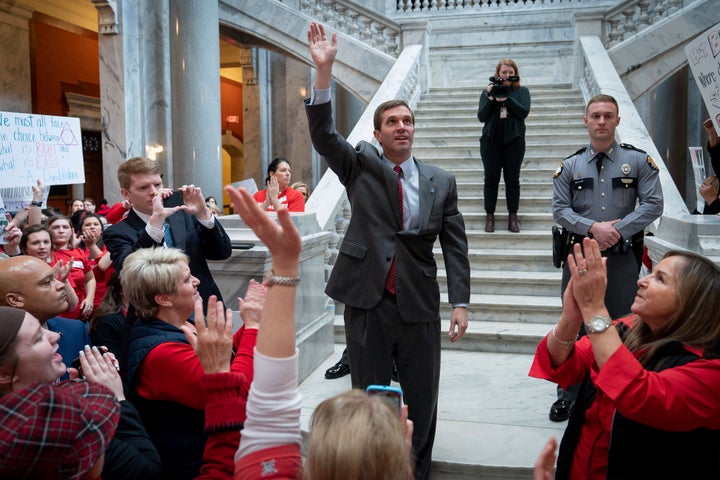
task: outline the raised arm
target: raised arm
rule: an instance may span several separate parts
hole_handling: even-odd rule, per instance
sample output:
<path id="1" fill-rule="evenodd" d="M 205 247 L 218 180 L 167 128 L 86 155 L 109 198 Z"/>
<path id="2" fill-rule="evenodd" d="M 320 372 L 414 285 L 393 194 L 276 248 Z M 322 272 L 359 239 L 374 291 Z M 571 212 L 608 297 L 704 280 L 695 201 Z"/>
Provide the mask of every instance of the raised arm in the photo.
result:
<path id="1" fill-rule="evenodd" d="M 226 191 L 230 197 L 235 210 L 269 250 L 272 256 L 271 276 L 293 278 L 298 277 L 299 267 L 299 255 L 302 247 L 299 233 L 292 222 L 288 210 L 284 207 L 277 211 L 279 225 L 261 210 L 254 199 L 246 190 L 226 187 Z M 269 357 L 284 358 L 293 356 L 295 352 L 295 301 L 296 287 L 275 283 L 267 286 L 265 304 L 256 345 L 257 352 Z"/>
<path id="2" fill-rule="evenodd" d="M 325 89 L 330 88 L 330 81 L 332 68 L 337 52 L 337 42 L 336 33 L 333 33 L 330 40 L 328 40 L 323 24 L 319 24 L 312 22 L 308 34 L 308 41 L 310 53 L 316 68 L 315 82 L 314 87 L 317 89 Z"/>

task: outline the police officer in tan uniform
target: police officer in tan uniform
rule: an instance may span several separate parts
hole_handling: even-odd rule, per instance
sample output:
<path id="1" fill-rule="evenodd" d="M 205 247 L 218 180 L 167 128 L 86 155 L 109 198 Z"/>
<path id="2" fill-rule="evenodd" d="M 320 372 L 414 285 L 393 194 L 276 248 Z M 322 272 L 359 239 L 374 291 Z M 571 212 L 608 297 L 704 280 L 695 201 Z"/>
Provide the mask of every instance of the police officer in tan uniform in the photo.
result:
<path id="1" fill-rule="evenodd" d="M 569 231 L 568 240 L 570 244 L 581 242 L 586 235 L 595 238 L 607 260 L 608 282 L 605 299 L 606 306 L 613 319 L 629 314 L 636 292 L 643 245 L 642 237 L 645 228 L 663 213 L 663 199 L 658 168 L 647 153 L 628 144 L 618 144 L 615 138 L 615 130 L 620 121 L 617 102 L 611 95 L 597 95 L 588 102 L 584 119 L 590 138 L 590 144 L 564 160 L 553 176 L 553 219 Z M 562 394 L 550 410 L 550 419 L 554 421 L 566 420 L 576 393 L 570 389 Z M 570 279 L 569 267 L 564 262 L 561 297 Z"/>

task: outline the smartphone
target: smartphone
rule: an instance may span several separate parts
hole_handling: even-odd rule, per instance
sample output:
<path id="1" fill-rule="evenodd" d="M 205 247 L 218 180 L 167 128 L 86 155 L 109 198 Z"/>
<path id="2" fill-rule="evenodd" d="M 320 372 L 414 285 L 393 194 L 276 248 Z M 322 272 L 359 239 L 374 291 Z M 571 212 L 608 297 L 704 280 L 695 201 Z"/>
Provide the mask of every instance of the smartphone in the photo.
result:
<path id="1" fill-rule="evenodd" d="M 179 190 L 173 190 L 172 194 L 163 200 L 163 205 L 166 207 L 173 207 L 183 205 L 184 201 L 183 200 L 182 192 Z"/>
<path id="2" fill-rule="evenodd" d="M 84 378 L 84 376 L 81 365 L 79 356 L 77 357 L 71 362 L 70 367 L 75 368 L 77 369 L 79 374 L 80 378 Z"/>
<path id="3" fill-rule="evenodd" d="M 391 404 L 400 413 L 403 404 L 402 393 L 401 389 L 393 386 L 375 385 L 369 385 L 366 390 L 366 393 L 370 396 L 377 396 Z"/>

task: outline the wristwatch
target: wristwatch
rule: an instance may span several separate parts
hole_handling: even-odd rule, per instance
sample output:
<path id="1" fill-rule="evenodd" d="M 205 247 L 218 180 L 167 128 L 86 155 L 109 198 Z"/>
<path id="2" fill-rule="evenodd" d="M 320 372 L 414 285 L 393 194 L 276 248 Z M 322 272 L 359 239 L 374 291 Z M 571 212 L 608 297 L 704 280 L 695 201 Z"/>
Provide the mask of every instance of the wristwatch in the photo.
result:
<path id="1" fill-rule="evenodd" d="M 590 321 L 585 325 L 586 331 L 589 333 L 600 333 L 604 332 L 613 325 L 611 318 L 607 316 L 597 315 L 592 317 Z"/>

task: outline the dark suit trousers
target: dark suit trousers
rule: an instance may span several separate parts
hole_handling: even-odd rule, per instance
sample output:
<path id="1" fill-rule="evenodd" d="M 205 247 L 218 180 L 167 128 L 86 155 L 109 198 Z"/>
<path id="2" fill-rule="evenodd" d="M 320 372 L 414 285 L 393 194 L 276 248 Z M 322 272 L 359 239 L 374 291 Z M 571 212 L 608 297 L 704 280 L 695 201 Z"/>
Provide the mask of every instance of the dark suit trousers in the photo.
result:
<path id="1" fill-rule="evenodd" d="M 386 292 L 376 309 L 366 310 L 346 306 L 344 315 L 347 345 L 351 368 L 352 387 L 365 389 L 370 384 L 389 385 L 393 361 L 395 359 L 405 402 L 408 406 L 409 418 L 414 422 L 413 449 L 416 459 L 416 479 L 428 479 L 436 428 L 440 365 L 440 325 L 439 316 L 428 323 L 406 323 L 400 321 L 395 296 Z"/>

